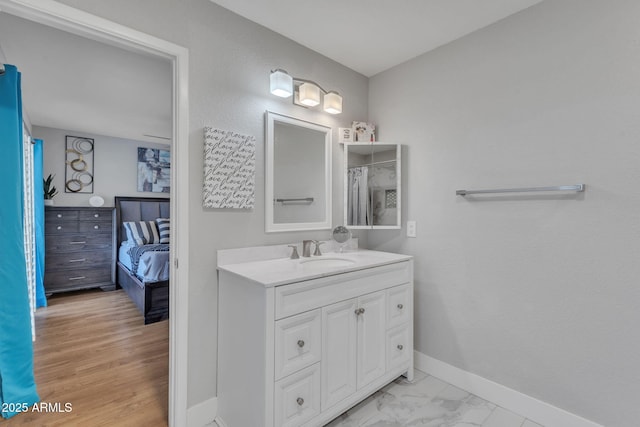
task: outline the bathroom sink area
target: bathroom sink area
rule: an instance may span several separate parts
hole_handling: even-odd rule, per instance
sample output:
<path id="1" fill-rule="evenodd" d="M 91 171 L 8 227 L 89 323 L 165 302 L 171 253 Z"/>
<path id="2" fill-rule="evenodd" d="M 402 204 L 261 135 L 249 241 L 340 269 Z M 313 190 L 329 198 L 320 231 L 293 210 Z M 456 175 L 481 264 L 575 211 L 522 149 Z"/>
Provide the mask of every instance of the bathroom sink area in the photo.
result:
<path id="1" fill-rule="evenodd" d="M 346 252 L 325 252 L 321 256 L 301 257 L 297 259 L 290 259 L 290 248 L 284 245 L 270 247 L 237 249 L 218 251 L 218 269 L 231 273 L 267 287 L 277 286 L 305 280 L 390 264 L 411 259 L 411 256 L 376 251 L 359 249 Z"/>
<path id="2" fill-rule="evenodd" d="M 355 264 L 356 261 L 352 259 L 333 257 L 317 257 L 301 259 L 299 263 L 303 265 L 303 268 L 325 268 L 344 267 L 349 266 Z"/>

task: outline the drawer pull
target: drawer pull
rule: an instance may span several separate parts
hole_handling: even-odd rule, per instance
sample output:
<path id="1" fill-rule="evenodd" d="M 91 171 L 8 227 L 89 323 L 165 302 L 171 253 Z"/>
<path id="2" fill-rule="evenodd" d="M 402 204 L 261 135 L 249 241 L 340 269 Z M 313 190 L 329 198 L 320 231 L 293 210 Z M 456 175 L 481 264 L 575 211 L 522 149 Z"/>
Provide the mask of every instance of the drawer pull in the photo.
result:
<path id="1" fill-rule="evenodd" d="M 397 307 L 398 309 L 402 310 L 404 306 L 402 305 L 404 304 L 398 304 Z"/>
<path id="2" fill-rule="evenodd" d="M 57 214 L 57 218 L 62 218 L 62 214 L 58 213 L 60 214 Z"/>
<path id="3" fill-rule="evenodd" d="M 62 226 L 57 226 L 57 230 L 62 230 Z"/>
<path id="4" fill-rule="evenodd" d="M 94 227 L 93 228 L 97 230 L 98 228 L 99 230 L 99 226 L 98 225 L 94 225 Z"/>
<path id="5" fill-rule="evenodd" d="M 86 258 L 82 258 L 80 259 L 72 259 L 68 260 L 69 263 L 82 262 L 86 261 Z"/>
<path id="6" fill-rule="evenodd" d="M 69 244 L 86 244 L 86 241 L 78 241 L 76 242 L 69 242 Z"/>
<path id="7" fill-rule="evenodd" d="M 397 344 L 397 349 L 399 350 L 403 350 L 403 346 L 404 345 L 400 344 L 398 346 Z"/>
<path id="8" fill-rule="evenodd" d="M 70 281 L 77 280 L 81 280 L 87 278 L 84 276 L 79 276 L 75 277 L 70 277 L 69 279 Z"/>
<path id="9" fill-rule="evenodd" d="M 358 315 L 360 315 L 364 313 L 365 311 L 365 309 L 363 308 L 359 308 L 355 310 L 355 314 Z"/>
<path id="10" fill-rule="evenodd" d="M 302 340 L 298 340 L 297 343 L 297 345 L 301 348 L 303 348 L 305 344 L 306 343 Z"/>
<path id="11" fill-rule="evenodd" d="M 95 216 L 93 217 L 98 218 L 99 216 L 99 214 L 97 213 L 93 215 Z"/>
<path id="12" fill-rule="evenodd" d="M 301 406 L 304 404 L 304 399 L 300 397 L 296 399 L 296 401 L 300 407 Z"/>

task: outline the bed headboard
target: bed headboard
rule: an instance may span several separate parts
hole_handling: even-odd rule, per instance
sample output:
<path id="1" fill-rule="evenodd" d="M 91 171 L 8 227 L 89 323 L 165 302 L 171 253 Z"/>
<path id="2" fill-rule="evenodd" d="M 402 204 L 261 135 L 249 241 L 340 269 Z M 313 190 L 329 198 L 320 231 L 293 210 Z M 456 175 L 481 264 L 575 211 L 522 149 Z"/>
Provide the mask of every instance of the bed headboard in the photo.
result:
<path id="1" fill-rule="evenodd" d="M 170 212 L 170 198 L 123 197 L 115 196 L 116 217 L 117 231 L 117 247 L 119 248 L 123 240 L 126 240 L 126 236 L 123 223 L 130 221 L 152 221 L 158 218 L 169 218 Z"/>

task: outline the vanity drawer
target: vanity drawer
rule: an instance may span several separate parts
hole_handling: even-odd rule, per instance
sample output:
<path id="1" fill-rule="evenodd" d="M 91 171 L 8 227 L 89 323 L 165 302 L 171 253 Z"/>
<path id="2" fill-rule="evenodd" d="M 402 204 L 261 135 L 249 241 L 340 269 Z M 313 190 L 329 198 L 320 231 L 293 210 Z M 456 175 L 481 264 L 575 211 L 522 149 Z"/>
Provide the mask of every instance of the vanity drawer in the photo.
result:
<path id="1" fill-rule="evenodd" d="M 275 404 L 274 408 L 275 426 L 284 427 L 298 427 L 315 416 L 320 413 L 320 365 L 318 363 L 301 371 L 291 375 L 275 383 Z"/>
<path id="2" fill-rule="evenodd" d="M 392 288 L 387 291 L 387 328 L 389 329 L 400 325 L 409 321 L 411 317 L 411 288 L 409 284 Z"/>
<path id="3" fill-rule="evenodd" d="M 276 319 L 279 319 L 369 293 L 411 282 L 412 272 L 410 261 L 401 262 L 310 280 L 290 285 L 275 287 L 275 311 Z"/>
<path id="4" fill-rule="evenodd" d="M 406 365 L 411 361 L 412 349 L 409 325 L 404 325 L 387 331 L 386 348 L 387 372 L 393 371 Z"/>
<path id="5" fill-rule="evenodd" d="M 321 310 L 318 309 L 313 311 L 280 320 L 275 323 L 275 380 L 278 380 L 299 370 L 320 361 L 321 355 Z"/>

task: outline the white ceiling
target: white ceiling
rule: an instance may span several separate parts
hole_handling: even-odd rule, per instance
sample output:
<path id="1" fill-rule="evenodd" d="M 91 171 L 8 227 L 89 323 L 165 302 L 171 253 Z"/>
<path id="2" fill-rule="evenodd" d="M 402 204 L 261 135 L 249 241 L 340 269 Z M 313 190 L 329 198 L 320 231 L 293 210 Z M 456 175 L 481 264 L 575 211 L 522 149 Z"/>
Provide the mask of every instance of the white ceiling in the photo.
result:
<path id="1" fill-rule="evenodd" d="M 149 142 L 170 143 L 167 139 L 144 137 L 145 134 L 168 138 L 172 137 L 172 66 L 170 62 L 153 56 L 136 53 L 58 30 L 4 13 L 0 13 L 0 47 L 6 62 L 17 66 L 22 75 L 22 95 L 24 108 L 30 122 L 35 125 Z"/>
<path id="2" fill-rule="evenodd" d="M 542 1 L 537 0 L 317 0 L 211 0 L 211 1 L 289 38 L 344 65 L 369 77 L 498 21 Z"/>
<path id="3" fill-rule="evenodd" d="M 0 13 L 0 60 L 17 65 L 22 73 L 23 104 L 30 121 L 35 125 L 143 141 L 167 143 L 167 140 L 145 136 L 150 135 L 168 138 L 172 135 L 171 112 L 172 68 L 170 62 L 153 56 L 128 51 L 18 18 L 5 13 Z M 210 0 L 283 35 L 367 76 L 371 76 L 493 23 L 543 0 L 234 0 Z"/>

